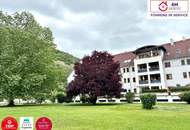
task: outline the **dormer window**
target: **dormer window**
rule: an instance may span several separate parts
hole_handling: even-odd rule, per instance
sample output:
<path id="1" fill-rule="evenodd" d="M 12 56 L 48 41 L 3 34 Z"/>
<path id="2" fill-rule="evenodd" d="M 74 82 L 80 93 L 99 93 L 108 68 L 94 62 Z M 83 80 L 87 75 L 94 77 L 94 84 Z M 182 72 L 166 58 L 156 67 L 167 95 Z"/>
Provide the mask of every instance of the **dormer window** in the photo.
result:
<path id="1" fill-rule="evenodd" d="M 125 60 L 124 63 L 128 63 L 132 61 L 129 59 L 130 60 Z"/>
<path id="2" fill-rule="evenodd" d="M 180 49 L 176 49 L 176 57 L 179 57 L 181 53 Z"/>
<path id="3" fill-rule="evenodd" d="M 180 54 L 181 53 L 180 49 L 176 49 L 176 54 Z"/>

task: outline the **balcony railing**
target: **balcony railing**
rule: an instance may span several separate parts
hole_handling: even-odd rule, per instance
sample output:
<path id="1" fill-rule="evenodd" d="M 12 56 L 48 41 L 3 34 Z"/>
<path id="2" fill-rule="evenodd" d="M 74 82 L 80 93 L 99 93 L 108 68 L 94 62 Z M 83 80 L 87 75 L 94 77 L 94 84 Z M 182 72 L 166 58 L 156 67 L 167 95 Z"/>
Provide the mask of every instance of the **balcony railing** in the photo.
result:
<path id="1" fill-rule="evenodd" d="M 149 67 L 149 71 L 159 71 L 159 67 L 151 67 L 150 69 Z"/>
<path id="2" fill-rule="evenodd" d="M 141 80 L 140 79 L 139 84 L 148 84 L 148 80 Z"/>
<path id="3" fill-rule="evenodd" d="M 138 72 L 139 73 L 147 72 L 147 69 L 139 69 Z"/>
<path id="4" fill-rule="evenodd" d="M 161 83 L 161 81 L 159 80 L 151 80 L 151 83 Z"/>

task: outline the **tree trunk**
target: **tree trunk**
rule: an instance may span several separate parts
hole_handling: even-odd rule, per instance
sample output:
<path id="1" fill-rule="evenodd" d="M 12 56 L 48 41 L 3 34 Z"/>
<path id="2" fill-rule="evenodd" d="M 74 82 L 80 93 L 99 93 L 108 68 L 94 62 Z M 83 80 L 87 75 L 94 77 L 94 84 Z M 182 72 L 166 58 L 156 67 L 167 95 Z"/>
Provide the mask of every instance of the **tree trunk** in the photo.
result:
<path id="1" fill-rule="evenodd" d="M 97 97 L 98 96 L 93 96 L 90 98 L 90 102 L 94 105 L 96 105 Z"/>
<path id="2" fill-rule="evenodd" d="M 13 107 L 11 106 L 15 106 L 14 101 L 14 99 L 10 99 L 9 102 L 8 106 Z"/>

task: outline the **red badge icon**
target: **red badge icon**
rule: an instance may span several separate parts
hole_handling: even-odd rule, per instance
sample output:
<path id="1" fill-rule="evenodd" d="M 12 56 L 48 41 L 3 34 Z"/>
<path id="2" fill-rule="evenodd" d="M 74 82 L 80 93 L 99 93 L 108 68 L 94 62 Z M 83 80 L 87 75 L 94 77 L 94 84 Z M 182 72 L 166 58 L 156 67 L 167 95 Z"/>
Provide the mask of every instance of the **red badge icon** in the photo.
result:
<path id="1" fill-rule="evenodd" d="M 40 118 L 36 121 L 36 125 L 34 126 L 36 126 L 36 130 L 52 130 L 52 123 L 50 119 L 46 117 L 42 117 Z"/>
<path id="2" fill-rule="evenodd" d="M 11 117 L 8 117 L 4 118 L 1 124 L 1 126 L 2 130 L 17 130 L 18 128 L 18 124 L 15 118 Z"/>

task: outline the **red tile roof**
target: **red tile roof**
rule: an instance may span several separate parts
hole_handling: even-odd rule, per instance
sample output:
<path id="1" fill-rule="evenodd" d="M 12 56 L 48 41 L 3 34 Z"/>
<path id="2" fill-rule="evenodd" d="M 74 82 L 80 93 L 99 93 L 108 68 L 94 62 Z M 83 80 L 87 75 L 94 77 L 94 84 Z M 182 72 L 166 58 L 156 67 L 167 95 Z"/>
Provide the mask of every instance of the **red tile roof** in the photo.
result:
<path id="1" fill-rule="evenodd" d="M 134 60 L 136 56 L 133 52 L 125 52 L 123 53 L 119 53 L 121 54 L 114 55 L 114 60 L 119 62 L 120 63 L 120 67 L 124 67 L 133 65 L 134 63 L 133 59 Z"/>
<path id="2" fill-rule="evenodd" d="M 186 40 L 177 41 L 172 45 L 171 43 L 167 43 L 160 46 L 163 46 L 166 50 L 164 57 L 164 60 L 170 60 L 178 58 L 190 57 L 190 39 L 186 39 Z M 132 52 L 125 52 L 123 53 L 119 53 L 121 54 L 114 55 L 114 60 L 119 62 L 120 63 L 120 67 L 124 67 L 133 66 L 134 64 L 134 60 L 136 57 L 136 55 Z M 176 53 L 177 50 L 177 55 Z"/>
<path id="3" fill-rule="evenodd" d="M 175 42 L 174 43 L 172 46 L 171 43 L 164 44 L 162 45 L 166 50 L 166 52 L 164 56 L 164 60 L 169 60 L 179 58 L 189 57 L 190 55 L 190 39 L 185 39 L 187 40 L 183 40 Z"/>

